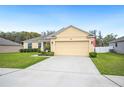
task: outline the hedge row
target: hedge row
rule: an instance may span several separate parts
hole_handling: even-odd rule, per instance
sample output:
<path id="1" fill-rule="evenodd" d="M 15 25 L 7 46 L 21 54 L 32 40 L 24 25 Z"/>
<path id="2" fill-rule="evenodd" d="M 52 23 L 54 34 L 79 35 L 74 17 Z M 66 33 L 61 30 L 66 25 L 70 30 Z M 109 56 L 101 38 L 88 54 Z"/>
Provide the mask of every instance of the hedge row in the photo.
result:
<path id="1" fill-rule="evenodd" d="M 21 51 L 22 53 L 25 52 L 39 52 L 39 54 L 37 55 L 42 56 L 54 56 L 54 52 L 44 52 L 40 50 L 42 49 L 35 48 L 33 49 L 20 49 L 20 53 Z"/>
<path id="2" fill-rule="evenodd" d="M 20 49 L 20 52 L 41 52 L 41 49 L 35 48 L 31 49 Z"/>

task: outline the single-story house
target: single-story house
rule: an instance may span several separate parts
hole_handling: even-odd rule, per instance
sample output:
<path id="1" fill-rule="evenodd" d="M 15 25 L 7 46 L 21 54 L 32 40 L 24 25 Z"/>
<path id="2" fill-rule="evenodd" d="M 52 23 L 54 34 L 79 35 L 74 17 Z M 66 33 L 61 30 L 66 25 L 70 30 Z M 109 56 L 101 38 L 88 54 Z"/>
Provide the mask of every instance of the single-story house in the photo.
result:
<path id="1" fill-rule="evenodd" d="M 114 51 L 118 53 L 120 53 L 124 54 L 124 36 L 119 38 L 115 40 L 114 40 L 109 43 L 109 46 L 112 46 Z"/>
<path id="2" fill-rule="evenodd" d="M 44 48 L 44 43 L 50 43 L 50 48 L 52 53 L 53 51 L 55 55 L 71 55 L 88 56 L 89 54 L 89 52 L 93 52 L 94 51 L 95 43 L 95 37 L 91 34 L 74 26 L 70 25 L 72 26 L 69 26 L 65 28 L 63 28 L 56 32 L 44 38 L 39 37 L 31 39 L 24 41 L 23 40 L 24 45 L 23 43 L 24 48 L 41 48 L 42 51 Z"/>
<path id="3" fill-rule="evenodd" d="M 15 42 L 2 38 L 0 38 L 0 53 L 14 52 L 19 52 L 19 51 L 22 47 L 23 46 Z"/>

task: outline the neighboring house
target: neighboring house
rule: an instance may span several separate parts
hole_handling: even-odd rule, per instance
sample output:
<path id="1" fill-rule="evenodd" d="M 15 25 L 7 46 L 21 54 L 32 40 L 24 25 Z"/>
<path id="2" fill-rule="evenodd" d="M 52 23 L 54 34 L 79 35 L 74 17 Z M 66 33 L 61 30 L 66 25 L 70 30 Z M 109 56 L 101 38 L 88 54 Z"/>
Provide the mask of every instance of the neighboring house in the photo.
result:
<path id="1" fill-rule="evenodd" d="M 20 49 L 23 47 L 21 45 L 15 42 L 2 38 L 0 38 L 0 53 L 14 52 L 19 52 L 19 48 Z"/>
<path id="2" fill-rule="evenodd" d="M 112 46 L 115 52 L 119 53 L 123 53 L 124 55 L 124 36 L 119 38 L 115 40 L 114 40 L 109 43 L 109 46 Z"/>
<path id="3" fill-rule="evenodd" d="M 45 44 L 50 43 L 50 40 L 45 37 L 40 37 L 42 36 L 30 39 L 23 41 L 23 45 L 24 49 L 38 48 L 40 48 L 43 52 L 44 50 Z"/>
<path id="4" fill-rule="evenodd" d="M 71 25 L 72 26 L 69 26 L 65 28 L 60 29 L 60 30 L 55 33 L 48 36 L 44 38 L 39 37 L 31 39 L 24 41 L 24 45 L 23 43 L 24 48 L 40 48 L 40 47 L 37 46 L 41 44 L 41 49 L 42 51 L 44 48 L 44 44 L 45 42 L 50 43 L 50 48 L 52 52 L 54 52 L 55 55 L 72 55 L 87 56 L 90 54 L 88 53 L 94 51 L 95 43 L 95 37 L 87 32 Z"/>

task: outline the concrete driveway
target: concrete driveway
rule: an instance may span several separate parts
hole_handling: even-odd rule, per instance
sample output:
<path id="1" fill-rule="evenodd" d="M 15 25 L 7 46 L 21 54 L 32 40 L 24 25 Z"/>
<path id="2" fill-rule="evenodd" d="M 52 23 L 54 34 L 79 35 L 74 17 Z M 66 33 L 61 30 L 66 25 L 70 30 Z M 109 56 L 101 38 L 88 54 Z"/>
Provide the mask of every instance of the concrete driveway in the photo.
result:
<path id="1" fill-rule="evenodd" d="M 106 86 L 104 87 L 111 86 L 118 86 L 118 85 L 109 80 L 100 74 L 93 63 L 92 63 L 91 59 L 87 57 L 75 56 L 55 56 L 41 62 L 34 65 L 28 68 L 23 70 L 19 70 L 15 72 L 0 76 L 0 86 L 25 86 L 29 87 L 34 86 L 34 87 L 38 86 L 45 87 L 101 87 Z"/>

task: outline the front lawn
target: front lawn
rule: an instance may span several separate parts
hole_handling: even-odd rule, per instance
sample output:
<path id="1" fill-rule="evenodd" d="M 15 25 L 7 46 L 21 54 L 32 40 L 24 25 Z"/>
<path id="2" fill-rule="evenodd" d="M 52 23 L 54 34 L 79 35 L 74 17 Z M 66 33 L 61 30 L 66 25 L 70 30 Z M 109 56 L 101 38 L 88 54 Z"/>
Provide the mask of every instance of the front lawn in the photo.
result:
<path id="1" fill-rule="evenodd" d="M 37 53 L 0 53 L 0 68 L 25 68 L 34 64 L 43 60 L 47 58 L 48 57 L 34 57 L 30 56 Z"/>
<path id="2" fill-rule="evenodd" d="M 98 69 L 101 73 L 101 74 L 112 75 L 120 75 L 124 76 L 124 55 L 123 54 L 109 53 L 98 53 L 97 57 L 95 58 L 91 58 Z"/>

